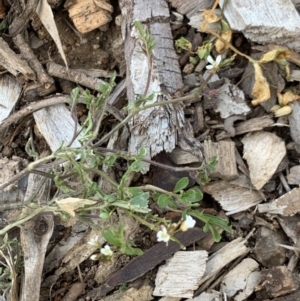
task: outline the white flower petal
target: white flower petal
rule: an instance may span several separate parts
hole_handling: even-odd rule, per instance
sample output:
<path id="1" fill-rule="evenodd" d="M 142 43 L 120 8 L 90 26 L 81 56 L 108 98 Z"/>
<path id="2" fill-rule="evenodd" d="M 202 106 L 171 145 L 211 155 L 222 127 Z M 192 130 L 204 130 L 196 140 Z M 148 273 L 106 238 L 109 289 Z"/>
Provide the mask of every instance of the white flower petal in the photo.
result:
<path id="1" fill-rule="evenodd" d="M 106 256 L 112 256 L 113 254 L 112 250 L 111 250 L 109 245 L 105 245 L 105 247 L 100 249 L 101 254 L 105 255 Z"/>
<path id="2" fill-rule="evenodd" d="M 213 65 L 215 62 L 211 56 L 209 55 L 206 60 L 211 64 Z"/>
<path id="3" fill-rule="evenodd" d="M 209 70 L 214 68 L 214 66 L 212 65 L 207 65 L 206 68 L 207 69 Z"/>
<path id="4" fill-rule="evenodd" d="M 164 226 L 164 228 L 161 229 L 163 230 L 158 231 L 157 234 L 157 241 L 159 242 L 163 241 L 164 242 L 168 242 L 170 240 L 170 236 L 167 232 L 167 230 Z"/>
<path id="5" fill-rule="evenodd" d="M 221 55 L 218 55 L 215 62 L 217 66 L 219 65 L 222 60 L 222 59 Z"/>

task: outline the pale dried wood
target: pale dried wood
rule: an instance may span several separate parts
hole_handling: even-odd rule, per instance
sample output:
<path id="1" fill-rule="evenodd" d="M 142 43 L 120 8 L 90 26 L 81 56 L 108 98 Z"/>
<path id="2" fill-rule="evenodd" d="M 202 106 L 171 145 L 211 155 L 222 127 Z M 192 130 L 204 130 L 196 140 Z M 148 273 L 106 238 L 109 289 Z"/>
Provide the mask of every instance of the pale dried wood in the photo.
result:
<path id="1" fill-rule="evenodd" d="M 50 89 L 50 87 L 55 85 L 54 83 L 54 79 L 47 74 L 44 69 L 42 65 L 35 55 L 34 53 L 21 34 L 20 34 L 13 38 L 14 43 L 20 51 L 22 55 L 28 62 L 30 66 L 36 73 L 38 82 L 43 85 L 45 89 Z"/>
<path id="2" fill-rule="evenodd" d="M 40 300 L 40 291 L 41 279 L 45 256 L 50 238 L 51 238 L 54 226 L 53 216 L 48 214 L 41 213 L 24 224 L 21 228 L 20 237 L 24 258 L 24 275 L 21 288 L 20 301 L 25 301 L 29 300 L 36 301 Z M 26 201 L 34 196 L 34 200 L 38 203 L 46 203 L 50 197 L 51 181 L 39 175 L 33 174 L 29 174 L 28 185 L 26 192 L 24 201 Z M 23 213 L 28 214 L 27 210 L 25 208 Z"/>
<path id="3" fill-rule="evenodd" d="M 300 104 L 298 101 L 294 101 L 294 102 L 289 105 L 293 108 L 291 109 L 293 109 L 291 114 L 289 115 L 290 133 L 292 138 L 295 143 L 295 148 L 298 153 L 300 153 Z"/>
<path id="4" fill-rule="evenodd" d="M 16 104 L 21 95 L 22 87 L 16 80 L 16 79 L 8 75 L 3 75 L 0 79 L 0 125 L 4 119 L 8 117 Z"/>
<path id="5" fill-rule="evenodd" d="M 105 0 L 79 0 L 75 1 L 69 1 L 64 5 L 68 8 L 69 15 L 78 31 L 82 33 L 86 33 L 91 31 L 99 27 L 108 23 L 112 20 L 111 14 L 113 11 L 113 7 Z"/>
<path id="6" fill-rule="evenodd" d="M 300 210 L 300 205 L 299 201 L 300 195 L 300 188 L 294 188 L 289 192 L 280 197 L 272 202 L 258 205 L 258 211 L 261 213 L 279 214 L 285 216 L 289 216 L 297 214 Z"/>
<path id="7" fill-rule="evenodd" d="M 199 163 L 200 161 L 199 157 L 194 155 L 187 151 L 185 151 L 178 147 L 177 147 L 170 153 L 170 157 L 175 164 L 178 165 L 183 165 L 193 163 Z"/>
<path id="8" fill-rule="evenodd" d="M 219 112 L 222 118 L 227 118 L 233 115 L 237 115 L 241 114 L 245 115 L 249 113 L 251 110 L 247 104 L 245 98 L 244 92 L 235 85 L 231 84 L 229 80 L 225 78 L 225 83 L 219 88 L 216 96 L 214 97 L 216 102 L 216 107 L 214 110 L 217 112 Z"/>
<path id="9" fill-rule="evenodd" d="M 262 195 L 257 191 L 253 188 L 249 180 L 244 176 L 240 176 L 238 179 L 230 181 L 215 181 L 203 187 L 203 191 L 209 194 L 220 203 L 221 207 L 227 212 L 226 214 L 228 215 L 247 210 L 247 209 L 260 203 L 264 199 Z"/>
<path id="10" fill-rule="evenodd" d="M 79 84 L 94 90 L 99 91 L 99 88 L 101 84 L 106 84 L 106 82 L 100 79 L 89 76 L 84 73 L 77 70 L 68 69 L 65 67 L 57 64 L 53 62 L 48 62 L 47 65 L 47 70 L 49 74 L 49 75 L 60 78 L 68 80 Z"/>
<path id="11" fill-rule="evenodd" d="M 61 146 L 63 141 L 65 146 L 68 145 L 73 137 L 75 128 L 75 122 L 72 118 L 70 112 L 65 105 L 61 104 L 42 109 L 34 113 L 33 114 L 37 127 L 44 137 L 52 151 L 54 152 Z M 77 138 L 75 139 L 71 146 L 79 148 L 81 145 Z M 79 124 L 77 124 L 77 131 L 81 130 Z"/>
<path id="12" fill-rule="evenodd" d="M 233 297 L 235 301 L 241 301 L 245 300 L 253 293 L 256 286 L 260 283 L 260 279 L 259 264 L 254 260 L 250 258 L 246 258 L 226 274 L 226 276 L 222 279 L 221 284 L 220 291 L 226 294 L 226 296 L 230 298 Z"/>
<path id="13" fill-rule="evenodd" d="M 163 297 L 158 300 L 160 301 L 180 301 L 181 300 L 180 296 L 179 298 L 175 297 Z"/>
<path id="14" fill-rule="evenodd" d="M 164 296 L 175 297 L 190 298 L 193 296 L 193 292 L 197 289 L 201 278 L 205 272 L 206 264 L 208 253 L 205 251 L 180 251 L 175 253 L 173 257 L 164 265 L 159 268 L 156 278 L 155 283 L 155 288 L 153 294 L 155 296 Z"/>
<path id="15" fill-rule="evenodd" d="M 249 39 L 263 45 L 273 43 L 286 46 L 298 51 L 300 50 L 300 17 L 291 0 L 281 1 L 282 0 L 264 1 L 251 0 L 247 1 L 241 0 L 234 0 L 230 1 L 220 0 L 220 5 L 224 10 L 224 14 L 230 25 L 231 29 L 241 32 Z"/>
<path id="16" fill-rule="evenodd" d="M 144 94 L 149 70 L 146 57 L 141 51 L 137 30 L 133 26 L 133 21 L 138 20 L 143 23 L 147 22 L 146 26 L 151 34 L 155 39 L 156 46 L 153 53 L 153 69 L 147 94 L 154 93 L 154 99 L 148 103 L 158 102 L 164 100 L 169 99 L 169 94 L 183 87 L 182 78 L 177 56 L 174 50 L 173 41 L 169 21 L 169 10 L 166 0 L 146 1 L 141 0 L 133 1 L 129 1 L 121 0 L 120 5 L 123 15 L 122 30 L 122 34 L 125 41 L 125 58 L 127 62 L 127 94 L 129 103 L 134 101 L 135 95 Z M 136 153 L 142 145 L 146 148 L 148 152 L 147 157 L 150 158 L 164 150 L 170 152 L 175 148 L 177 131 L 184 130 L 184 115 L 182 105 L 177 105 L 162 107 L 156 107 L 141 112 L 132 119 L 129 124 L 131 131 L 131 137 L 129 143 L 129 152 Z M 195 146 L 195 153 L 202 146 L 194 140 Z M 188 140 L 189 136 L 184 137 Z"/>
<path id="17" fill-rule="evenodd" d="M 262 132 L 251 133 L 246 136 L 241 140 L 244 145 L 244 157 L 248 163 L 250 174 L 250 178 L 253 185 L 258 191 L 269 181 L 276 171 L 279 165 L 285 156 L 286 154 L 286 149 L 284 141 L 273 133 L 260 131 Z"/>
<path id="18" fill-rule="evenodd" d="M 33 80 L 37 79 L 36 78 L 34 71 L 28 66 L 27 62 L 21 59 L 15 52 L 11 50 L 7 43 L 1 38 L 0 39 L 0 61 L 1 65 L 5 68 L 12 74 L 16 76 L 20 73 L 24 75 L 27 79 Z"/>
<path id="19" fill-rule="evenodd" d="M 214 0 L 205 0 L 201 1 L 197 0 L 190 0 L 186 1 L 178 0 L 168 0 L 173 7 L 180 13 L 185 15 L 189 18 L 196 12 L 200 10 L 211 8 L 214 2 Z"/>
<path id="20" fill-rule="evenodd" d="M 241 237 L 239 237 L 226 245 L 218 251 L 209 256 L 206 266 L 206 270 L 199 284 L 203 284 L 210 279 L 214 277 L 228 264 L 234 260 L 238 258 L 247 254 L 251 250 L 245 246 L 246 240 Z"/>
<path id="21" fill-rule="evenodd" d="M 290 168 L 290 172 L 287 176 L 287 178 L 288 184 L 293 185 L 300 185 L 300 165 L 296 166 Z"/>
<path id="22" fill-rule="evenodd" d="M 260 131 L 265 128 L 268 127 L 272 126 L 274 123 L 272 117 L 267 115 L 268 116 L 256 117 L 258 118 L 253 118 L 249 120 L 237 123 L 235 127 L 235 136 L 251 132 Z M 222 132 L 216 136 L 217 140 L 220 140 L 231 137 L 230 133 Z"/>
<path id="23" fill-rule="evenodd" d="M 231 180 L 238 177 L 238 173 L 237 168 L 235 156 L 235 146 L 234 142 L 228 141 L 222 141 L 214 143 L 210 140 L 206 140 L 203 145 L 204 147 L 204 155 L 206 162 L 209 162 L 213 157 L 217 157 L 218 163 L 214 171 L 210 173 L 211 177 L 217 177 L 226 180 Z"/>

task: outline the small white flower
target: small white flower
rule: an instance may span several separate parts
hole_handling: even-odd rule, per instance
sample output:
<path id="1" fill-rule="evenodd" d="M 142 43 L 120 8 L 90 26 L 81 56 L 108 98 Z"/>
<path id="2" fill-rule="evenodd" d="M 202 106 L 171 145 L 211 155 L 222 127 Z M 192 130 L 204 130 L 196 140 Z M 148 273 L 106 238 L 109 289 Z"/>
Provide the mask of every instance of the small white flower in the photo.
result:
<path id="1" fill-rule="evenodd" d="M 102 247 L 100 251 L 101 253 L 102 254 L 106 256 L 111 257 L 113 254 L 112 250 L 111 250 L 109 245 L 105 245 L 103 249 Z"/>
<path id="2" fill-rule="evenodd" d="M 221 64 L 222 59 L 221 55 L 218 55 L 215 61 L 210 55 L 207 57 L 207 61 L 212 65 L 208 65 L 207 64 L 206 69 L 218 69 L 220 62 Z"/>
<path id="3" fill-rule="evenodd" d="M 100 254 L 95 254 L 91 256 L 90 255 L 90 259 L 96 261 L 100 259 Z"/>
<path id="4" fill-rule="evenodd" d="M 96 247 L 100 247 L 98 240 L 98 235 L 89 241 L 88 242 L 89 245 Z"/>
<path id="5" fill-rule="evenodd" d="M 164 242 L 168 242 L 170 240 L 170 236 L 167 231 L 167 230 L 163 225 L 162 230 L 158 231 L 157 234 L 157 241 L 159 242 L 163 241 Z"/>
<path id="6" fill-rule="evenodd" d="M 186 231 L 190 228 L 193 228 L 195 226 L 196 222 L 190 215 L 186 215 L 186 218 L 182 223 L 180 227 L 181 231 L 185 232 Z"/>

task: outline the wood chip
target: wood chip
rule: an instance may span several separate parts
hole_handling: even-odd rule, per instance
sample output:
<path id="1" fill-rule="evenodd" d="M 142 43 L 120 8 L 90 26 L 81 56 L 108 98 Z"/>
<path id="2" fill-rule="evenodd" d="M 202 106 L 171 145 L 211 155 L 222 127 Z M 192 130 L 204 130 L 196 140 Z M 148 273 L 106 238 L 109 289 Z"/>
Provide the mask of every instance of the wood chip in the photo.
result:
<path id="1" fill-rule="evenodd" d="M 241 301 L 246 300 L 248 296 L 252 294 L 256 286 L 260 283 L 260 279 L 259 264 L 254 260 L 250 258 L 246 258 L 229 272 L 223 279 L 221 282 L 221 286 L 220 291 L 226 294 L 226 296 L 230 298 L 233 297 L 235 301 Z"/>
<path id="2" fill-rule="evenodd" d="M 155 283 L 155 288 L 153 294 L 155 296 L 166 296 L 175 297 L 190 298 L 193 296 L 193 292 L 198 288 L 199 282 L 205 271 L 206 266 L 206 262 L 208 254 L 206 251 L 192 251 L 188 252 L 180 251 L 175 253 L 173 257 L 163 266 L 159 268 L 156 278 Z"/>
<path id="3" fill-rule="evenodd" d="M 73 137 L 74 133 L 75 123 L 71 116 L 70 112 L 65 105 L 61 104 L 42 109 L 34 113 L 34 118 L 38 128 L 46 140 L 52 151 L 54 152 L 61 146 L 62 142 L 66 145 L 68 145 Z M 81 145 L 76 138 L 72 144 L 72 147 L 80 147 Z M 78 132 L 80 128 L 78 123 L 77 128 Z"/>
<path id="4" fill-rule="evenodd" d="M 30 68 L 26 61 L 22 60 L 15 52 L 11 50 L 7 43 L 1 38 L 0 39 L 0 62 L 2 66 L 15 76 L 16 76 L 20 73 L 24 75 L 27 79 L 35 80 L 36 78 L 34 71 Z"/>
<path id="5" fill-rule="evenodd" d="M 219 4 L 223 8 L 224 6 L 224 14 L 232 30 L 235 30 L 242 33 L 249 39 L 258 43 L 263 44 L 275 43 L 289 47 L 295 50 L 300 50 L 300 17 L 292 2 L 293 1 L 276 1 L 271 4 L 267 1 L 262 1 L 250 0 L 246 2 L 242 0 L 235 0 L 229 1 L 221 0 Z M 249 10 L 251 10 L 251 14 L 249 14 Z"/>
<path id="6" fill-rule="evenodd" d="M 210 174 L 212 178 L 213 177 L 217 177 L 226 180 L 231 180 L 238 177 L 238 173 L 236 164 L 235 155 L 235 146 L 234 142 L 228 141 L 221 141 L 215 143 L 209 140 L 205 140 L 203 145 L 204 147 L 204 154 L 206 162 L 209 162 L 213 157 L 217 158 L 218 163 L 214 171 Z"/>
<path id="7" fill-rule="evenodd" d="M 175 164 L 178 165 L 184 165 L 192 163 L 201 163 L 199 157 L 192 154 L 191 153 L 181 149 L 182 148 L 177 147 L 170 153 L 170 157 Z"/>
<path id="8" fill-rule="evenodd" d="M 215 276 L 228 264 L 237 258 L 244 255 L 248 253 L 250 249 L 245 246 L 246 240 L 240 237 L 225 245 L 223 248 L 209 256 L 206 266 L 206 270 L 200 282 L 200 285 L 204 283 L 209 279 Z"/>
<path id="9" fill-rule="evenodd" d="M 250 174 L 250 178 L 253 185 L 259 191 L 270 179 L 274 174 L 286 154 L 286 149 L 284 141 L 273 133 L 260 131 L 262 132 L 251 133 L 246 136 L 241 140 L 244 145 L 244 157 L 248 163 Z"/>
<path id="10" fill-rule="evenodd" d="M 240 122 L 235 125 L 235 136 L 251 132 L 264 130 L 263 129 L 271 126 L 275 123 L 274 122 L 271 116 L 265 116 L 261 117 L 253 118 L 251 119 L 246 121 Z M 223 132 L 223 133 L 218 134 L 216 137 L 217 140 L 220 140 L 231 137 L 230 133 Z"/>
<path id="11" fill-rule="evenodd" d="M 214 2 L 214 0 L 205 0 L 201 1 L 197 0 L 190 0 L 186 2 L 184 2 L 181 0 L 168 0 L 172 6 L 176 8 L 176 9 L 179 13 L 187 15 L 188 18 L 190 18 L 193 14 L 194 13 L 200 10 L 205 9 L 211 8 Z"/>
<path id="12" fill-rule="evenodd" d="M 152 1 L 135 0 L 137 1 L 120 1 L 123 20 L 122 27 L 125 49 L 125 56 L 127 64 L 127 96 L 130 101 L 134 101 L 137 95 L 143 95 L 147 86 L 147 81 L 149 68 L 146 56 L 142 53 L 140 45 L 138 32 L 133 25 L 133 21 L 138 20 L 145 23 L 143 26 L 147 27 L 150 33 L 155 39 L 156 46 L 153 52 L 153 65 L 152 73 L 147 95 L 154 93 L 154 98 L 151 103 L 157 102 L 168 99 L 169 94 L 183 87 L 183 82 L 177 56 L 174 49 L 173 39 L 169 22 L 170 14 L 166 0 Z M 157 154 L 164 150 L 170 152 L 175 148 L 177 131 L 179 129 L 184 128 L 184 119 L 183 108 L 180 104 L 163 107 L 157 107 L 145 110 L 134 116 L 129 123 L 131 134 L 128 149 L 130 153 L 137 153 L 141 145 L 145 146 L 147 150 L 147 159 L 152 158 Z M 147 172 L 148 167 L 141 172 Z"/>
<path id="13" fill-rule="evenodd" d="M 216 181 L 204 186 L 203 191 L 209 194 L 211 194 L 214 199 L 218 201 L 224 210 L 227 211 L 226 214 L 229 215 L 249 209 L 249 208 L 258 204 L 263 200 L 263 196 L 257 191 L 253 188 L 249 180 L 244 176 L 240 176 L 238 179 L 230 181 Z"/>
<path id="14" fill-rule="evenodd" d="M 91 31 L 99 27 L 108 23 L 112 20 L 111 13 L 113 12 L 113 8 L 107 1 L 103 0 L 79 0 L 75 1 L 68 1 L 73 4 L 69 7 L 67 3 L 69 15 L 78 31 L 82 33 L 86 33 Z"/>
<path id="15" fill-rule="evenodd" d="M 285 216 L 290 216 L 295 214 L 299 212 L 300 210 L 300 205 L 299 201 L 300 195 L 300 188 L 294 188 L 289 192 L 272 202 L 258 205 L 258 211 L 261 213 L 279 214 Z"/>
<path id="16" fill-rule="evenodd" d="M 244 92 L 235 85 L 231 84 L 229 80 L 225 78 L 225 83 L 218 89 L 219 93 L 215 96 L 216 102 L 216 106 L 215 111 L 220 113 L 222 118 L 227 118 L 233 115 L 237 115 L 241 114 L 246 115 L 251 111 L 250 107 L 246 103 Z"/>
<path id="17" fill-rule="evenodd" d="M 293 185 L 300 185 L 300 165 L 296 166 L 294 166 L 290 168 L 290 172 L 287 176 L 287 178 L 288 184 Z"/>

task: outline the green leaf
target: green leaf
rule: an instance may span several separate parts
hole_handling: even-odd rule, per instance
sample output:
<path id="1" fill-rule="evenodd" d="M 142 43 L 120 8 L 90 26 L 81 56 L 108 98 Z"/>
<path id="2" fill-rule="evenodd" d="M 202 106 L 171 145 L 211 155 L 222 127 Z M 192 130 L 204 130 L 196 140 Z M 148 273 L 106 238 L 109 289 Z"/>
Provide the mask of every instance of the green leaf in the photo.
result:
<path id="1" fill-rule="evenodd" d="M 106 220 L 108 219 L 110 215 L 109 214 L 108 212 L 101 212 L 99 216 L 101 219 Z"/>
<path id="2" fill-rule="evenodd" d="M 116 201 L 117 197 L 113 195 L 105 195 L 104 197 L 104 201 L 108 203 L 114 203 Z"/>
<path id="3" fill-rule="evenodd" d="M 145 167 L 146 163 L 145 163 L 141 161 L 134 161 L 129 168 L 131 172 L 132 171 L 139 172 Z"/>
<path id="4" fill-rule="evenodd" d="M 114 155 L 107 156 L 104 161 L 105 162 L 103 162 L 106 166 L 111 167 L 113 166 L 117 158 L 117 155 L 114 154 Z"/>
<path id="5" fill-rule="evenodd" d="M 171 199 L 170 196 L 163 194 L 161 194 L 158 199 L 158 204 L 160 208 L 166 208 L 168 205 Z"/>
<path id="6" fill-rule="evenodd" d="M 188 193 L 192 192 L 193 194 L 194 200 L 191 200 L 191 202 L 198 202 L 202 200 L 203 198 L 203 194 L 199 188 L 195 187 L 190 189 L 186 192 Z"/>
<path id="7" fill-rule="evenodd" d="M 143 193 L 134 197 L 130 199 L 129 203 L 132 209 L 136 210 L 138 208 L 144 209 L 148 209 L 149 193 L 150 192 L 143 192 Z"/>
<path id="8" fill-rule="evenodd" d="M 103 236 L 109 244 L 120 247 L 121 246 L 123 242 L 121 238 L 116 235 L 117 233 L 114 231 L 109 230 L 111 229 L 104 229 L 102 232 Z"/>
<path id="9" fill-rule="evenodd" d="M 139 149 L 138 155 L 137 153 L 136 158 L 136 159 L 140 159 L 139 160 L 144 158 L 146 156 L 147 152 L 146 148 L 143 146 Z"/>
<path id="10" fill-rule="evenodd" d="M 179 197 L 179 200 L 185 204 L 190 203 L 194 203 L 199 201 L 200 199 L 197 198 L 196 193 L 196 189 L 191 189 L 187 191 L 182 193 Z M 198 196 L 198 191 L 197 194 Z"/>
<path id="11" fill-rule="evenodd" d="M 182 178 L 177 182 L 173 191 L 175 193 L 180 192 L 180 191 L 185 189 L 188 185 L 189 184 L 189 180 L 188 177 L 184 177 Z"/>
<path id="12" fill-rule="evenodd" d="M 139 256 L 143 254 L 143 251 L 141 249 L 132 247 L 133 246 L 123 245 L 120 249 L 121 252 L 127 255 L 133 256 L 131 255 L 137 255 Z"/>
<path id="13" fill-rule="evenodd" d="M 155 201 L 157 201 L 161 194 L 157 193 L 153 193 L 152 195 L 152 199 Z"/>
<path id="14" fill-rule="evenodd" d="M 131 197 L 137 196 L 143 194 L 144 192 L 143 190 L 138 187 L 124 187 L 124 191 L 128 193 L 130 196 Z"/>

